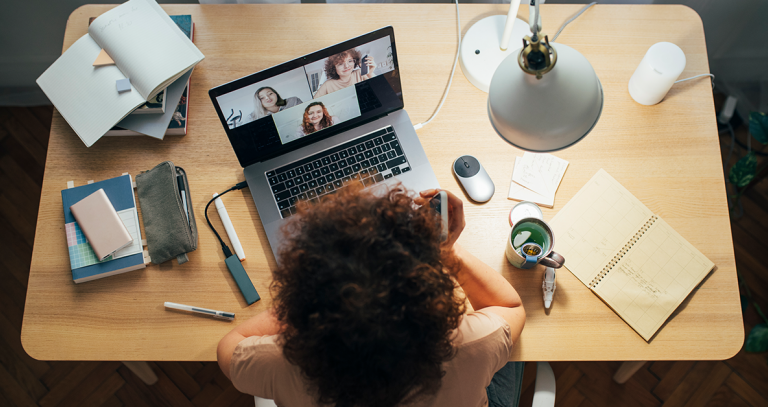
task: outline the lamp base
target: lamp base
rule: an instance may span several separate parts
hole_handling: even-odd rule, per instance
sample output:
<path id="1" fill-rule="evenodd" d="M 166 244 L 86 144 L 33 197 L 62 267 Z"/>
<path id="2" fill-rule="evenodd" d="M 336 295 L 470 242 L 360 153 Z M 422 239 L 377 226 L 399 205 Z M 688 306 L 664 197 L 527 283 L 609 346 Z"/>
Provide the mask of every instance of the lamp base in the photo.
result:
<path id="1" fill-rule="evenodd" d="M 492 77 L 497 68 L 505 58 L 521 48 L 522 44 L 521 39 L 527 35 L 531 35 L 529 25 L 520 19 L 515 19 L 507 50 L 501 51 L 500 44 L 507 19 L 507 15 L 495 15 L 483 19 L 471 26 L 462 39 L 460 58 L 462 70 L 467 78 L 474 86 L 487 93 L 489 89 Z"/>

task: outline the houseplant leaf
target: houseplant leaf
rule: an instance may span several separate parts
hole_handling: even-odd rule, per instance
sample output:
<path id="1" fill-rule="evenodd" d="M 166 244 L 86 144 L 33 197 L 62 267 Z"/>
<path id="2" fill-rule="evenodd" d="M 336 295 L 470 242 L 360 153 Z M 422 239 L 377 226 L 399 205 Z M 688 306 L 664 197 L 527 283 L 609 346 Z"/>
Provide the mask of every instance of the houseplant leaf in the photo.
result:
<path id="1" fill-rule="evenodd" d="M 751 112 L 749 116 L 749 130 L 753 137 L 761 143 L 764 144 L 768 143 L 768 117 L 765 113 L 757 112 Z"/>
<path id="2" fill-rule="evenodd" d="M 742 188 L 748 185 L 756 175 L 756 168 L 757 162 L 755 152 L 749 152 L 746 156 L 740 159 L 731 169 L 729 173 L 729 181 L 738 188 Z"/>
<path id="3" fill-rule="evenodd" d="M 768 351 L 768 325 L 765 323 L 760 323 L 752 328 L 746 340 L 745 347 L 745 351 L 755 353 L 765 352 Z"/>

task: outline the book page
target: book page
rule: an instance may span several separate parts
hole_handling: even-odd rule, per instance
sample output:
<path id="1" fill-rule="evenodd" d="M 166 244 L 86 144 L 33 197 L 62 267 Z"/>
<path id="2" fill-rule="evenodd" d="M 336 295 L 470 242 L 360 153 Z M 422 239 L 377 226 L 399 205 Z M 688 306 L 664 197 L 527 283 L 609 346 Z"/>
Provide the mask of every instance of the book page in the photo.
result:
<path id="1" fill-rule="evenodd" d="M 132 84 L 146 101 L 159 92 L 203 59 L 203 55 L 154 0 L 131 0 L 105 13 L 93 21 L 89 27 L 89 32 L 96 42 L 101 45 L 130 80 Z"/>
<path id="2" fill-rule="evenodd" d="M 651 338 L 672 313 L 713 268 L 714 264 L 674 230 L 660 217 L 653 224 L 638 240 L 594 288 L 594 292 L 600 296 L 616 313 L 647 341 Z"/>
<path id="3" fill-rule="evenodd" d="M 589 287 L 594 279 L 653 214 L 647 207 L 606 172 L 601 169 L 563 208 L 549 223 L 555 235 L 555 243 L 554 250 L 565 257 L 565 267 Z"/>
<path id="4" fill-rule="evenodd" d="M 130 115 L 117 124 L 117 126 L 159 139 L 163 139 L 175 112 L 182 95 L 188 84 L 193 69 L 188 71 L 168 87 L 166 93 L 166 97 L 168 105 L 165 113 L 161 114 L 147 115 L 140 117 Z"/>
<path id="5" fill-rule="evenodd" d="M 112 256 L 115 259 L 124 257 L 143 252 L 142 242 L 138 216 L 136 207 L 134 207 L 116 212 L 119 213 L 118 214 L 132 238 L 132 242 L 127 246 L 115 252 Z"/>
<path id="6" fill-rule="evenodd" d="M 146 101 L 136 90 L 119 93 L 116 88 L 116 81 L 126 77 L 115 65 L 96 67 L 91 65 L 102 48 L 87 34 L 78 40 L 37 79 L 37 83 L 88 148 L 107 132 L 112 126 Z"/>

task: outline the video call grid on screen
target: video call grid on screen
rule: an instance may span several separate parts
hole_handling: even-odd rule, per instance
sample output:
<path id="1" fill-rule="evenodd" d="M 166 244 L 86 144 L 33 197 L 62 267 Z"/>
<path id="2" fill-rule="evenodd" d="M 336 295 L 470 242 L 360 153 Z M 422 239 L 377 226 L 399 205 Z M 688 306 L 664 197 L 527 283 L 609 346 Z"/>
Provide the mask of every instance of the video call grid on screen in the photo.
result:
<path id="1" fill-rule="evenodd" d="M 403 107 L 394 42 L 394 33 L 390 26 L 212 89 L 209 93 L 242 166 L 298 148 L 320 138 L 336 134 L 334 130 L 348 128 L 367 120 L 379 117 Z M 337 54 L 345 54 L 338 59 Z"/>

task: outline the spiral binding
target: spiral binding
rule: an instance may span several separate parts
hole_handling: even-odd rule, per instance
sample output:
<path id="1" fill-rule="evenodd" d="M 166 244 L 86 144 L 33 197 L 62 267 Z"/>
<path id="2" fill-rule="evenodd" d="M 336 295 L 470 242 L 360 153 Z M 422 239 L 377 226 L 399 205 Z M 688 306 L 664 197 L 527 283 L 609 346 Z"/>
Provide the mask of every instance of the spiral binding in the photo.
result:
<path id="1" fill-rule="evenodd" d="M 592 281 L 590 284 L 590 288 L 595 288 L 596 286 L 627 253 L 630 249 L 648 230 L 658 218 L 656 215 L 652 215 L 651 217 L 630 240 L 616 255 Z"/>

